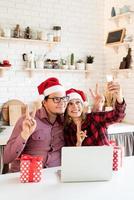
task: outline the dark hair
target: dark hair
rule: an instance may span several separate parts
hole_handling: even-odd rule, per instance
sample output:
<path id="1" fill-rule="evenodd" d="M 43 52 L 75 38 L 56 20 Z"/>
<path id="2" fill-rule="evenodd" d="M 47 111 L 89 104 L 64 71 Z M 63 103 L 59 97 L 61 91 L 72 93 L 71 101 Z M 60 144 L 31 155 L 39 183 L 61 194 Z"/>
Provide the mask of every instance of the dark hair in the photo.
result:
<path id="1" fill-rule="evenodd" d="M 47 101 L 49 96 L 50 95 L 46 96 L 45 95 L 43 102 L 42 100 L 42 105 L 44 108 L 44 103 L 43 105 L 44 101 Z"/>
<path id="2" fill-rule="evenodd" d="M 49 96 L 50 95 L 44 97 L 45 102 L 46 101 L 48 100 Z"/>

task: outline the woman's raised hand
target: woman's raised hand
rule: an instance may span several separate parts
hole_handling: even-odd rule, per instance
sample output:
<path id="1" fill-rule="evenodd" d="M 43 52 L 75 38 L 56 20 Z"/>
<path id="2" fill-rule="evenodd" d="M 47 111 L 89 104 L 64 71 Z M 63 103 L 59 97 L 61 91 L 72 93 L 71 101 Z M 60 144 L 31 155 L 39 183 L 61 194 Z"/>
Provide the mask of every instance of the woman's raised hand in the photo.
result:
<path id="1" fill-rule="evenodd" d="M 99 92 L 99 88 L 98 84 L 96 84 L 96 88 L 94 93 L 93 90 L 89 88 L 89 90 L 91 94 L 91 96 L 93 100 L 93 106 L 92 111 L 95 112 L 102 111 L 103 109 L 104 104 L 105 100 L 104 95 L 100 94 Z"/>
<path id="2" fill-rule="evenodd" d="M 110 81 L 112 82 L 108 82 L 107 87 L 108 87 L 108 91 L 112 93 L 116 98 L 119 103 L 122 103 L 123 102 L 123 98 L 122 91 L 120 84 L 118 82 Z"/>

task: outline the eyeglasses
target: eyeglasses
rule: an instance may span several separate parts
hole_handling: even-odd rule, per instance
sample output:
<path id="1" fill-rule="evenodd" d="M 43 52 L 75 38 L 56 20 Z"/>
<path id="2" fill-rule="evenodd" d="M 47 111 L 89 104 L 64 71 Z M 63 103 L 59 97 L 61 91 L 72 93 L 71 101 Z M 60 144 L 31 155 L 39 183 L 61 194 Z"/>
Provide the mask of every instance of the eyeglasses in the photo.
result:
<path id="1" fill-rule="evenodd" d="M 69 96 L 65 96 L 63 97 L 48 97 L 48 99 L 52 99 L 54 103 L 60 103 L 62 99 L 63 102 L 65 102 L 69 101 Z"/>

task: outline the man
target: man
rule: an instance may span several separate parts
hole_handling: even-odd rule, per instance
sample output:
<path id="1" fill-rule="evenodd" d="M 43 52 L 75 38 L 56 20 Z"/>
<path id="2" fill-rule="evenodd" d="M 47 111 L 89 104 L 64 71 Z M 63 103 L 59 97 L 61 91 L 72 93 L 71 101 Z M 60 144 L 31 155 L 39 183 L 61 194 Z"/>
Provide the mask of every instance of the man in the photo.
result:
<path id="1" fill-rule="evenodd" d="M 63 114 L 65 110 L 67 104 L 68 98 L 62 85 L 60 84 L 58 79 L 52 77 L 41 83 L 38 87 L 39 94 L 44 94 L 44 99 L 42 103 L 42 108 L 38 110 L 35 110 L 30 114 L 27 106 L 26 111 L 26 116 L 21 117 L 18 121 L 15 126 L 12 134 L 4 150 L 4 164 L 12 163 L 11 164 L 10 172 L 16 172 L 20 170 L 20 161 L 15 159 L 23 155 L 21 154 L 39 155 L 43 156 L 43 167 L 48 167 L 59 166 L 60 164 L 61 153 L 61 149 L 64 145 L 63 128 Z"/>

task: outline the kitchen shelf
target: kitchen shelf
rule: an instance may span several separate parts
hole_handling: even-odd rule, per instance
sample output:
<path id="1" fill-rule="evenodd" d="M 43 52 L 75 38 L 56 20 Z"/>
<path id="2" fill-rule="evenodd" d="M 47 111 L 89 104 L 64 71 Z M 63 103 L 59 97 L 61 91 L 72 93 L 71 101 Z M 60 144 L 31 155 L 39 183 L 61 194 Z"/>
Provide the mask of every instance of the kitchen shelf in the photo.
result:
<path id="1" fill-rule="evenodd" d="M 123 13 L 110 18 L 108 19 L 114 21 L 117 26 L 119 26 L 119 21 L 122 17 L 123 18 L 128 22 L 126 23 L 130 23 L 131 17 L 134 12 L 132 11 L 128 11 L 130 12 Z"/>
<path id="2" fill-rule="evenodd" d="M 121 42 L 123 43 L 119 42 L 121 43 L 109 44 L 105 45 L 108 47 L 110 47 L 114 49 L 117 54 L 118 52 L 119 47 L 124 46 L 128 51 L 129 46 L 131 42 Z"/>
<path id="3" fill-rule="evenodd" d="M 3 70 L 10 69 L 12 67 L 10 66 L 11 67 L 5 66 L 1 67 L 0 65 L 0 69 Z"/>
<path id="4" fill-rule="evenodd" d="M 0 40 L 7 40 L 16 41 L 29 42 L 35 42 L 39 43 L 37 42 L 48 44 L 57 44 L 60 42 L 52 42 L 44 40 L 35 40 L 31 39 L 19 38 L 5 37 L 0 37 Z"/>
<path id="5" fill-rule="evenodd" d="M 52 42 L 44 40 L 35 40 L 31 39 L 19 38 L 5 37 L 0 37 L 0 40 L 6 41 L 21 42 L 26 42 L 35 43 L 39 44 L 37 43 L 48 45 L 49 48 L 50 46 L 50 48 L 54 46 L 59 44 L 61 42 L 53 42 L 55 41 Z"/>
<path id="6" fill-rule="evenodd" d="M 111 69 L 111 71 L 113 75 L 113 77 L 117 78 L 119 75 L 124 76 L 122 77 L 129 78 L 130 77 L 133 72 L 134 74 L 134 72 L 133 68 L 128 68 L 130 69 Z M 132 67 L 132 66 L 131 65 L 131 67 Z"/>
<path id="7" fill-rule="evenodd" d="M 85 73 L 85 79 L 89 74 L 90 73 L 92 72 L 88 70 L 80 70 L 74 69 L 76 70 L 62 69 L 37 69 L 25 68 L 24 70 L 28 72 L 30 77 L 32 77 L 32 75 L 36 72 L 53 72 L 57 73 L 55 72 L 62 73 Z"/>
<path id="8" fill-rule="evenodd" d="M 4 73 L 5 70 L 7 70 L 11 69 L 11 65 L 10 67 L 2 66 L 4 67 L 0 67 L 0 77 L 2 77 Z"/>
<path id="9" fill-rule="evenodd" d="M 21 69 L 14 69 L 12 68 L 11 71 L 15 72 L 20 71 L 24 71 L 28 72 L 30 77 L 32 77 L 33 74 L 37 72 L 53 72 L 57 73 L 55 72 L 62 73 L 83 73 L 87 74 L 85 76 L 87 77 L 90 72 L 91 74 L 91 70 L 80 70 L 74 69 L 76 70 L 62 69 L 38 69 L 40 68 L 36 69 L 37 68 L 33 69 L 29 68 Z M 7 69 L 10 69 L 11 67 L 0 67 L 0 76 L 3 76 L 3 71 Z"/>
<path id="10" fill-rule="evenodd" d="M 76 73 L 74 72 L 82 73 L 80 72 L 87 73 L 89 72 L 89 70 L 80 70 L 74 69 L 76 70 L 64 69 L 35 69 L 37 68 L 33 69 L 29 68 L 25 68 L 26 71 L 49 71 L 47 72 L 52 71 L 62 72 L 60 73 L 65 72 L 73 72 Z"/>

